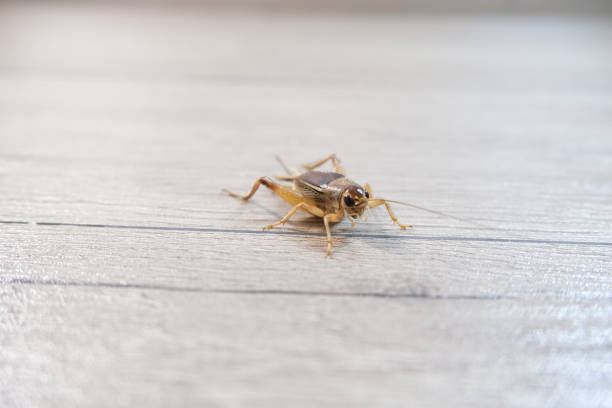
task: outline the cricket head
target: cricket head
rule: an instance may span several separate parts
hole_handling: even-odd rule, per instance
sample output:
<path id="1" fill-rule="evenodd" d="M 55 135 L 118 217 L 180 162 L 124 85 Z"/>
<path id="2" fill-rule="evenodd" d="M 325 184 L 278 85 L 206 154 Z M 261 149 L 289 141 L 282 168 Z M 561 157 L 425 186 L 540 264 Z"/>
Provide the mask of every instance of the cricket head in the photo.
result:
<path id="1" fill-rule="evenodd" d="M 368 201 L 370 197 L 370 194 L 368 190 L 356 184 L 354 184 L 345 189 L 343 193 L 341 202 L 344 210 L 349 218 L 354 223 L 360 220 L 364 212 L 368 207 Z"/>

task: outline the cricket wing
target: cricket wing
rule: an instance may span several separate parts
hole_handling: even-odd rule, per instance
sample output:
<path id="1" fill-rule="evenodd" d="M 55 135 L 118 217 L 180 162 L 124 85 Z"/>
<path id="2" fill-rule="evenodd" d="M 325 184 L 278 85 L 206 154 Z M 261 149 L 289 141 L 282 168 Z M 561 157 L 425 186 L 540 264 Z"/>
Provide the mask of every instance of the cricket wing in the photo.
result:
<path id="1" fill-rule="evenodd" d="M 327 189 L 329 184 L 335 180 L 346 177 L 342 174 L 331 172 L 309 171 L 302 174 L 294 179 L 300 184 L 315 190 L 322 192 Z"/>
<path id="2" fill-rule="evenodd" d="M 329 186 L 330 183 L 340 178 L 344 178 L 344 176 L 338 173 L 328 172 L 310 171 L 300 175 L 294 179 L 294 189 L 299 192 L 302 196 L 315 202 L 320 207 L 325 208 L 328 202 L 336 191 L 335 189 Z"/>

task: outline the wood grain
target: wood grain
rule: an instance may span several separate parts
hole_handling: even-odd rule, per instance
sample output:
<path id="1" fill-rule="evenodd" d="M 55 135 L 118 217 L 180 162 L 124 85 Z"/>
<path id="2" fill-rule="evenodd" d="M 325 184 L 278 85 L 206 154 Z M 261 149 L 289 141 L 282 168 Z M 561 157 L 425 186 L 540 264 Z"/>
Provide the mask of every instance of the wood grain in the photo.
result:
<path id="1" fill-rule="evenodd" d="M 0 406 L 392 406 L 612 406 L 612 182 L 612 21 L 607 17 L 364 15 L 239 12 L 84 5 L 6 4 L 0 10 Z M 402 221 L 416 225 L 414 231 L 400 231 L 381 209 L 353 229 L 346 221 L 335 226 L 333 256 L 326 260 L 322 221 L 299 215 L 283 229 L 263 233 L 260 228 L 281 218 L 290 207 L 263 189 L 247 204 L 221 194 L 222 187 L 246 192 L 257 177 L 283 173 L 273 157 L 278 153 L 292 166 L 315 160 L 337 152 L 352 179 L 372 184 L 376 195 L 410 202 L 471 220 L 465 222 L 397 205 L 393 208 Z"/>

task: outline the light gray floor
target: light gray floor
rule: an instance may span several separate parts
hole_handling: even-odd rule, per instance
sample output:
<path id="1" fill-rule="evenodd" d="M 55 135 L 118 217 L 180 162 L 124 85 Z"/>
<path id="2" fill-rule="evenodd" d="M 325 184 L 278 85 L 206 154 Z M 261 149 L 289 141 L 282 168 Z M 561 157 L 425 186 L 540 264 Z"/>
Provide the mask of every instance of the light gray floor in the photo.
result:
<path id="1" fill-rule="evenodd" d="M 0 9 L 0 401 L 2 407 L 131 406 L 500 406 L 543 407 L 612 406 L 612 21 L 606 17 L 528 17 L 262 13 L 82 6 L 4 5 Z M 282 173 L 273 156 L 280 153 L 292 165 L 312 161 L 335 151 L 353 179 L 371 183 L 376 195 L 410 202 L 474 221 L 465 222 L 395 205 L 400 220 L 416 225 L 414 231 L 399 231 L 381 209 L 353 229 L 346 221 L 336 226 L 333 256 L 326 260 L 322 222 L 299 215 L 283 230 L 261 233 L 260 228 L 280 218 L 291 208 L 263 189 L 247 205 L 220 194 L 223 187 L 246 193 L 257 177 Z"/>

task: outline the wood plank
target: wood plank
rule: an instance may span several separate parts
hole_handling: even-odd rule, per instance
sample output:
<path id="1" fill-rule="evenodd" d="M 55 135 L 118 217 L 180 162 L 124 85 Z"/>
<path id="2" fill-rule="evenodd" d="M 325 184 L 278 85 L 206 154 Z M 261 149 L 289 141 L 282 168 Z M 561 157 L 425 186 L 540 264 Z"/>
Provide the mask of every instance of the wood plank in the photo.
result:
<path id="1" fill-rule="evenodd" d="M 128 7 L 6 4 L 0 7 L 0 354 L 0 406 L 184 405 L 189 406 L 612 406 L 610 350 L 612 274 L 612 114 L 612 25 L 608 17 L 527 17 L 270 13 Z M 290 208 L 265 190 L 246 204 L 221 194 L 221 187 L 246 192 L 258 176 L 280 174 L 275 154 L 296 165 L 320 158 L 336 151 L 354 180 L 371 183 L 377 195 L 410 202 L 471 220 L 462 221 L 396 205 L 395 212 L 416 230 L 400 232 L 381 209 L 352 229 L 346 221 L 334 227 L 334 255 L 325 259 L 322 222 L 300 215 L 284 229 L 262 233 L 261 227 L 281 218 Z"/>

